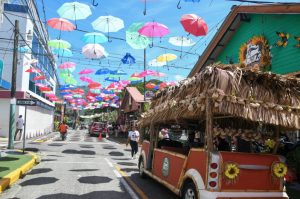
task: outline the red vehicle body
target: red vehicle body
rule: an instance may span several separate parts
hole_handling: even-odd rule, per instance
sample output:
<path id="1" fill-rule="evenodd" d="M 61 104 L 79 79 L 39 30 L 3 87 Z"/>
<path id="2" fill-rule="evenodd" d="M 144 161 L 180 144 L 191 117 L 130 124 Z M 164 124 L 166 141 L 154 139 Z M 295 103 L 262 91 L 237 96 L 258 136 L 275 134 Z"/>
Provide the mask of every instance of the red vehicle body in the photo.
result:
<path id="1" fill-rule="evenodd" d="M 90 127 L 89 129 L 89 133 L 92 137 L 92 135 L 99 136 L 101 133 L 103 137 L 106 137 L 108 133 L 108 131 L 106 125 L 106 124 L 99 122 L 93 122 Z"/>

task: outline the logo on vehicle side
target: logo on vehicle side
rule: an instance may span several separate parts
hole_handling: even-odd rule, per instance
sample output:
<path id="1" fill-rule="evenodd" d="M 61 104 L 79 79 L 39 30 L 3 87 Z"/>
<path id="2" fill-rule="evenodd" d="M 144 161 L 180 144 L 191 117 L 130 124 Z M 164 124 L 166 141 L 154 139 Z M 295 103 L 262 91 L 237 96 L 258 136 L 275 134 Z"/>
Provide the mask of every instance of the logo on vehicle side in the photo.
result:
<path id="1" fill-rule="evenodd" d="M 166 177 L 169 176 L 170 164 L 170 162 L 168 158 L 166 156 L 163 160 L 162 167 L 162 175 Z"/>

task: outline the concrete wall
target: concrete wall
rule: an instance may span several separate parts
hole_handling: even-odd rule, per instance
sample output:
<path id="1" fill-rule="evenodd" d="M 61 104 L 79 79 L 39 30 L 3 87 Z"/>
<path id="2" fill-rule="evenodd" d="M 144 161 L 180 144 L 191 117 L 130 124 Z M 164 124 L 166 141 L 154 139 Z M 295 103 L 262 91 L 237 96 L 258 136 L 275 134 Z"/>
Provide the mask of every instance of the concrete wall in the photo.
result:
<path id="1" fill-rule="evenodd" d="M 0 117 L 0 136 L 3 137 L 8 137 L 9 127 L 9 114 L 10 108 L 9 103 L 10 105 L 10 99 L 1 99 L 0 97 L 0 108 L 1 112 Z"/>

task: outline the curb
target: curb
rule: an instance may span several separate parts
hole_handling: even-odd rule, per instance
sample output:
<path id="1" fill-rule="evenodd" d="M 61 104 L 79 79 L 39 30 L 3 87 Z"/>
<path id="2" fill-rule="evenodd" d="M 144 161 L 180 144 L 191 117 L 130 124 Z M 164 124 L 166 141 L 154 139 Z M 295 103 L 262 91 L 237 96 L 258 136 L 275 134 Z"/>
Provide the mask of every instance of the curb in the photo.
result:
<path id="1" fill-rule="evenodd" d="M 29 153 L 32 157 L 32 159 L 28 162 L 23 165 L 19 168 L 14 171 L 13 171 L 5 176 L 0 180 L 0 193 L 2 193 L 5 189 L 13 184 L 18 180 L 27 172 L 34 166 L 38 163 L 38 159 L 39 159 L 37 155 L 33 153 L 29 152 L 28 155 Z"/>

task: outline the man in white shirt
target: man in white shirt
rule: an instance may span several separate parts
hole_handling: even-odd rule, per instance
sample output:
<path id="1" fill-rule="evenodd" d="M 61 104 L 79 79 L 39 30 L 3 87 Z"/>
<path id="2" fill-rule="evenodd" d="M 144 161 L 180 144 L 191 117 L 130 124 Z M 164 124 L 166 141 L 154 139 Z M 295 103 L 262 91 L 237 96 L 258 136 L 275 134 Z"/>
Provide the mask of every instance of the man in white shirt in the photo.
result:
<path id="1" fill-rule="evenodd" d="M 17 120 L 16 125 L 16 131 L 14 136 L 14 140 L 16 140 L 18 134 L 20 131 L 19 141 L 22 136 L 22 134 L 24 123 L 24 119 L 23 121 L 22 115 L 20 115 Z"/>
<path id="2" fill-rule="evenodd" d="M 130 143 L 131 149 L 131 153 L 132 159 L 135 159 L 136 158 L 136 154 L 138 151 L 138 144 L 139 138 L 140 136 L 139 131 L 137 131 L 135 127 L 132 127 L 131 131 L 129 131 L 128 137 L 128 141 L 127 141 L 126 145 L 127 147 L 128 143 Z"/>

